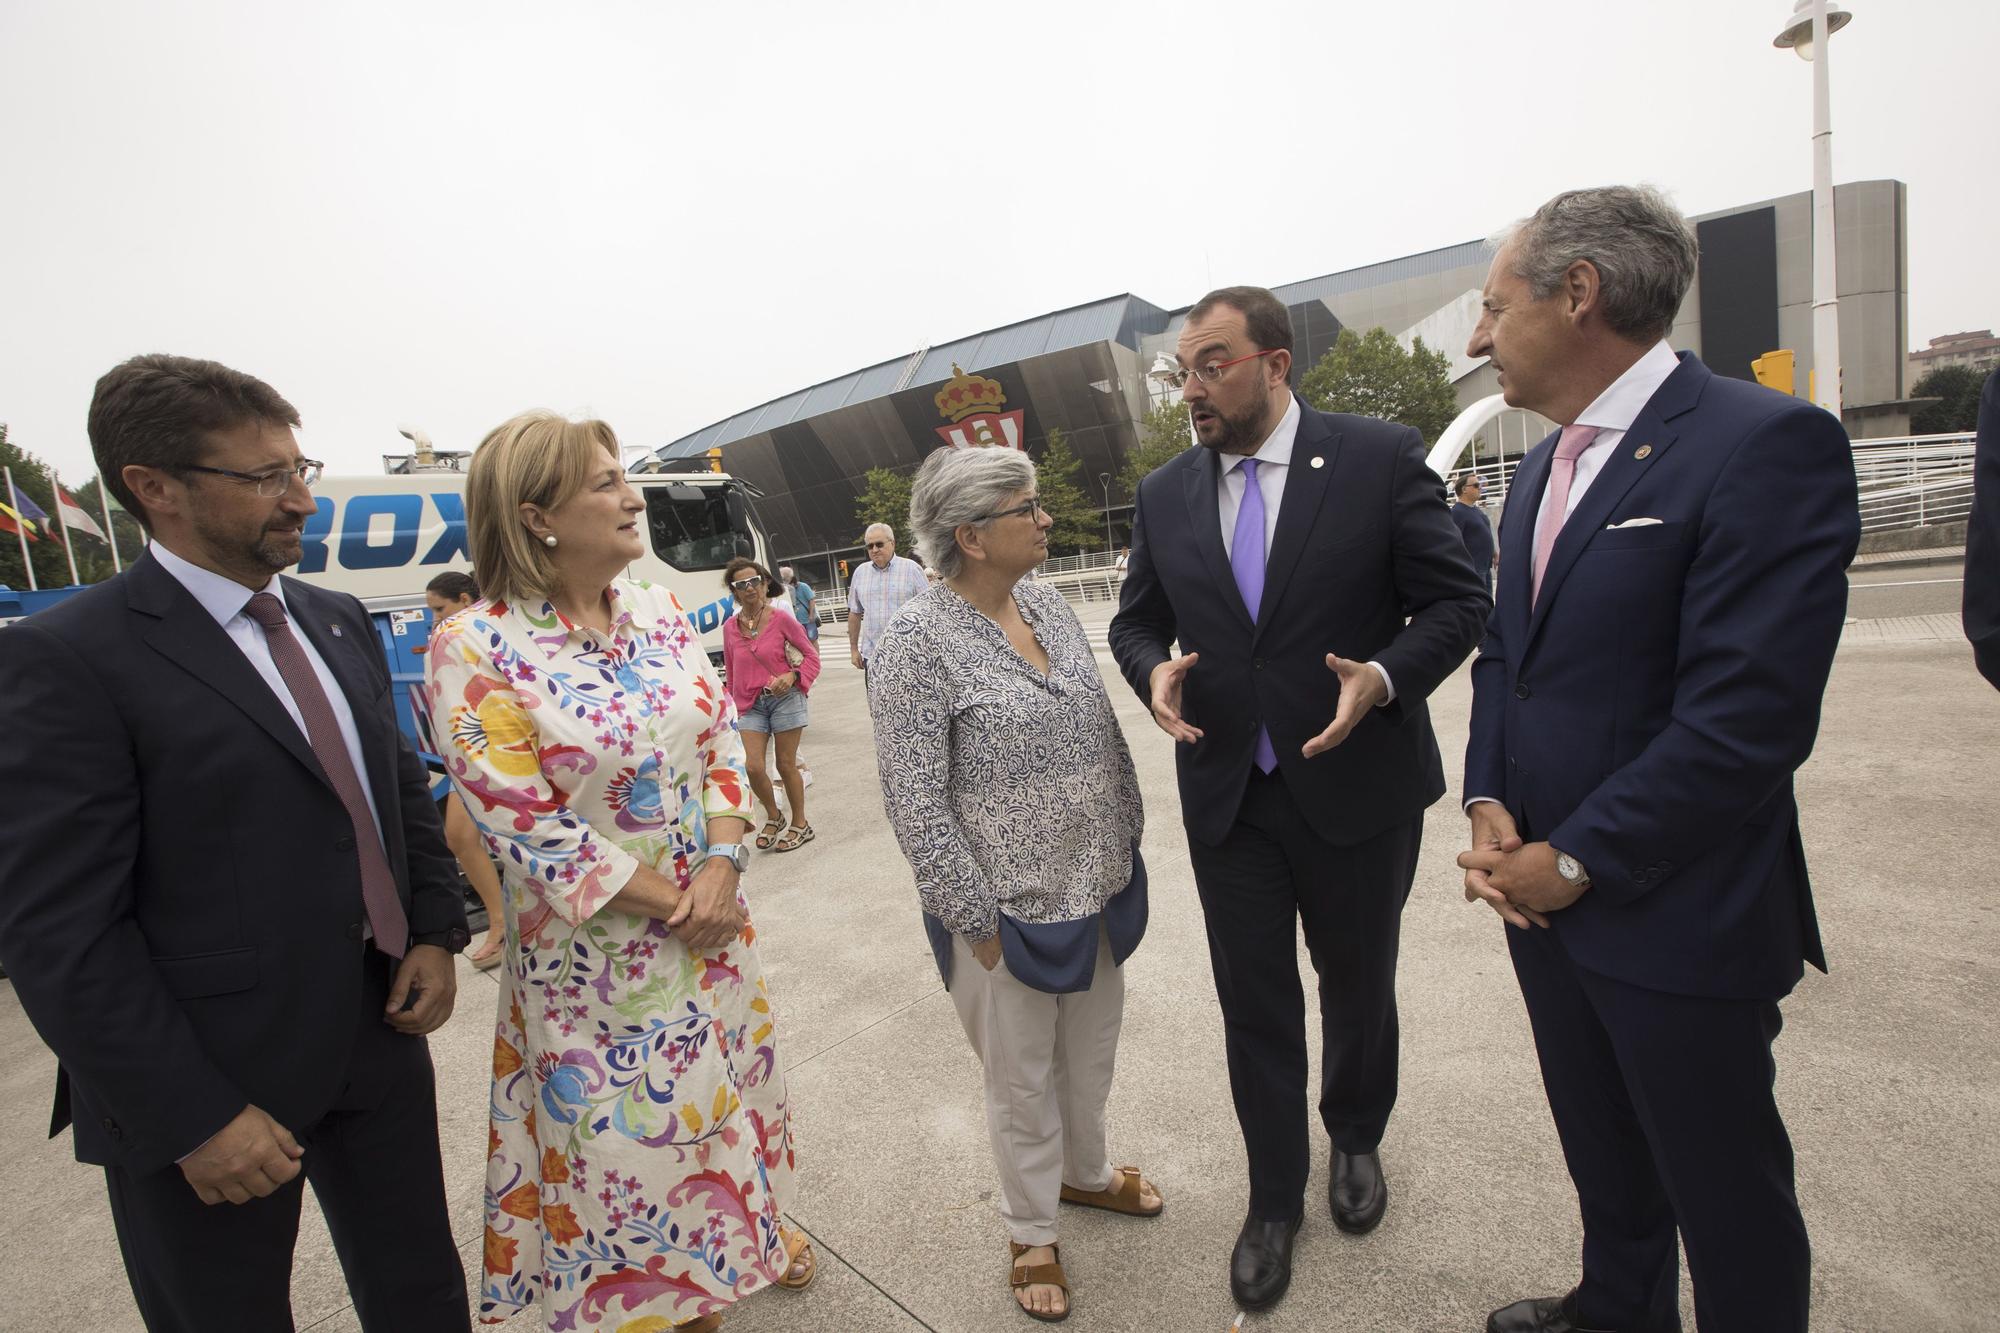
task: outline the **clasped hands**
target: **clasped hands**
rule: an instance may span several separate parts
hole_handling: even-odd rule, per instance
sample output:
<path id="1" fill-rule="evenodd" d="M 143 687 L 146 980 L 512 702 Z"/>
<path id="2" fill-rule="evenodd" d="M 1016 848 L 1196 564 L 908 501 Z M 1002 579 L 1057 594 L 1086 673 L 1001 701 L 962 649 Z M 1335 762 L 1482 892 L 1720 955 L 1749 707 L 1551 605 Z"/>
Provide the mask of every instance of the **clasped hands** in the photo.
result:
<path id="1" fill-rule="evenodd" d="M 1565 880 L 1556 869 L 1556 851 L 1546 842 L 1524 843 L 1510 814 L 1497 801 L 1481 800 L 1468 807 L 1473 847 L 1457 856 L 1457 864 L 1466 871 L 1464 892 L 1467 902 L 1484 901 L 1508 923 L 1522 928 L 1550 926 L 1549 913 L 1564 909 L 1580 897 L 1585 888 Z"/>
<path id="2" fill-rule="evenodd" d="M 1304 744 L 1300 753 L 1309 759 L 1336 747 L 1346 739 L 1361 718 L 1387 698 L 1387 687 L 1381 673 L 1366 663 L 1347 660 L 1329 652 L 1324 661 L 1336 678 L 1339 698 L 1331 724 Z M 1157 726 L 1176 741 L 1192 744 L 1205 733 L 1185 722 L 1180 713 L 1183 679 L 1198 663 L 1199 653 L 1190 653 L 1159 664 L 1150 675 L 1150 708 Z"/>

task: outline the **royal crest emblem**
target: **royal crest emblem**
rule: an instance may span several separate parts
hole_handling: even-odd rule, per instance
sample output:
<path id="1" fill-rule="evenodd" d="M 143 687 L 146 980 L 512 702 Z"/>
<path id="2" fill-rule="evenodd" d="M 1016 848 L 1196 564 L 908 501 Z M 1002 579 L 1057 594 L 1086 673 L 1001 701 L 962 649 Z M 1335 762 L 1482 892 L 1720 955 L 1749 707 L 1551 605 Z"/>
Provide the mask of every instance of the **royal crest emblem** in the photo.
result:
<path id="1" fill-rule="evenodd" d="M 936 428 L 939 435 L 949 444 L 957 448 L 998 446 L 1019 449 L 1024 447 L 1024 410 L 1002 411 L 1007 400 L 1000 382 L 985 376 L 966 373 L 954 362 L 953 377 L 933 396 L 939 412 L 952 424 Z"/>

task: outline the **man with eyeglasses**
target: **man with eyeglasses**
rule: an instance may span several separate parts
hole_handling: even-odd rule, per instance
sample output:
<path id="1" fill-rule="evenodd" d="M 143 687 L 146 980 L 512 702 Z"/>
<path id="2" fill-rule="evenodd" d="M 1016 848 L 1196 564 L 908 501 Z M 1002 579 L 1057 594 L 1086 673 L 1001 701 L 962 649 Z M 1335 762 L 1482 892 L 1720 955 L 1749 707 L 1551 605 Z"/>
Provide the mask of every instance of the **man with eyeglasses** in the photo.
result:
<path id="1" fill-rule="evenodd" d="M 455 958 L 468 940 L 461 896 L 424 770 L 391 715 L 388 673 L 368 616 L 356 599 L 278 576 L 298 559 L 319 465 L 299 454 L 296 410 L 267 384 L 213 362 L 153 354 L 118 365 L 97 383 L 88 428 L 103 484 L 150 533 L 150 548 L 127 572 L 0 633 L 0 785 L 10 796 L 0 823 L 0 950 L 28 1016 L 59 1059 L 54 1125 L 73 1124 L 77 1158 L 104 1167 L 119 1245 L 143 1322 L 152 1331 L 291 1328 L 289 1282 L 305 1180 L 313 1182 L 364 1328 L 372 1333 L 469 1329 L 468 1293 L 444 1195 L 428 1034 L 453 1011 Z"/>
<path id="2" fill-rule="evenodd" d="M 1127 576 L 1108 641 L 1124 675 L 1175 745 L 1182 809 L 1223 1019 L 1223 1042 L 1250 1175 L 1247 1215 L 1230 1261 L 1231 1291 L 1249 1309 L 1274 1304 L 1288 1287 L 1310 1164 L 1304 999 L 1294 956 L 1300 923 L 1317 977 L 1323 1031 L 1319 1111 L 1333 1145 L 1329 1208 L 1340 1230 L 1365 1233 L 1379 1223 L 1389 1198 L 1378 1149 L 1396 1096 L 1399 1052 L 1394 986 L 1401 911 L 1414 879 L 1424 812 L 1446 789 L 1424 699 L 1469 655 L 1490 606 L 1415 430 L 1367 418 L 1308 409 L 1290 391 L 1292 328 L 1285 305 L 1260 287 L 1213 291 L 1189 311 L 1178 340 L 1178 383 L 1201 446 L 1155 470 L 1138 488 Z"/>
<path id="3" fill-rule="evenodd" d="M 870 560 L 853 572 L 848 591 L 848 635 L 853 666 L 864 670 L 874 645 L 904 602 L 927 589 L 928 583 L 923 567 L 895 553 L 895 532 L 888 524 L 876 523 L 865 529 L 863 543 Z"/>

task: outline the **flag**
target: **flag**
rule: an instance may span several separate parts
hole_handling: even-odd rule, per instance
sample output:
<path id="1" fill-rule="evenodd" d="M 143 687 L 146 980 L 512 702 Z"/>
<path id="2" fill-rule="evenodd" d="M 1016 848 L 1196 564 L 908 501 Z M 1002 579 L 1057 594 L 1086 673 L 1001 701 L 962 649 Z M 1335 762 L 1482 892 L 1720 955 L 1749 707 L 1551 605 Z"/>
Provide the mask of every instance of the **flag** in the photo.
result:
<path id="1" fill-rule="evenodd" d="M 55 496 L 58 506 L 58 513 L 63 524 L 103 541 L 107 540 L 104 533 L 77 501 L 58 485 L 55 489 Z"/>
<path id="2" fill-rule="evenodd" d="M 20 492 L 17 486 L 15 497 L 21 512 L 28 519 L 40 526 L 47 527 L 50 517 L 24 492 Z"/>
<path id="3" fill-rule="evenodd" d="M 21 534 L 31 541 L 39 540 L 37 525 L 32 521 L 27 519 L 6 503 L 0 501 L 0 532 Z"/>

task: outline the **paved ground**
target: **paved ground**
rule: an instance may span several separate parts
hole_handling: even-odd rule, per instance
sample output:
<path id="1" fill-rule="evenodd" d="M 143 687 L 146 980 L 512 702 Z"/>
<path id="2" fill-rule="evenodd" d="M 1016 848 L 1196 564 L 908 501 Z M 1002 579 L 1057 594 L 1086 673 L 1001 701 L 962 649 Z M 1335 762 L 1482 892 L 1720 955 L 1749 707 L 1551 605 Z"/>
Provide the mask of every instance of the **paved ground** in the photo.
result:
<path id="1" fill-rule="evenodd" d="M 2000 1320 L 2000 1091 L 2000 917 L 1990 885 L 2000 708 L 1942 611 L 1891 601 L 1880 619 L 1851 625 L 1835 670 L 1819 750 L 1799 778 L 1806 837 L 1834 972 L 1810 975 L 1786 1006 L 1779 1090 L 1797 1144 L 1800 1190 L 1814 1242 L 1817 1327 L 1840 1330 L 1980 1330 Z M 836 664 L 816 691 L 808 741 L 817 842 L 792 856 L 759 856 L 751 881 L 802 1146 L 795 1217 L 820 1243 L 823 1275 L 810 1292 L 760 1294 L 730 1316 L 734 1332 L 1025 1329 L 1008 1296 L 974 1063 L 928 957 L 906 872 L 884 820 L 857 673 Z M 1451 859 L 1463 839 L 1455 791 L 1433 810 L 1403 939 L 1404 1091 L 1383 1151 L 1393 1193 L 1386 1223 L 1366 1239 L 1336 1233 L 1324 1211 L 1326 1144 L 1320 1143 L 1294 1289 L 1277 1310 L 1248 1320 L 1248 1330 L 1477 1330 L 1489 1307 L 1524 1294 L 1561 1291 L 1573 1278 L 1580 1233 L 1496 919 L 1461 900 Z M 1222 1333 L 1233 1317 L 1224 1268 L 1246 1193 L 1219 1045 L 1219 1020 L 1172 787 L 1170 748 L 1121 685 L 1114 690 L 1147 795 L 1154 924 L 1130 967 L 1121 1067 L 1110 1114 L 1116 1160 L 1142 1163 L 1170 1200 L 1163 1219 L 1143 1223 L 1086 1212 L 1063 1220 L 1079 1330 Z M 71 1161 L 69 1140 L 42 1138 L 53 1062 L 0 982 L 0 1158 L 8 1165 L 10 1207 L 0 1214 L 0 1329 L 136 1331 L 97 1173 Z M 493 980 L 464 968 L 458 1014 L 435 1039 L 448 1179 L 468 1268 L 476 1267 Z M 325 1333 L 358 1329 L 322 1225 L 310 1208 L 294 1277 L 299 1327 Z M 1432 703 L 1450 772 L 1463 748 L 1469 689 L 1462 671 Z"/>

